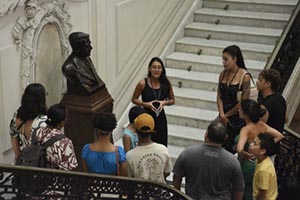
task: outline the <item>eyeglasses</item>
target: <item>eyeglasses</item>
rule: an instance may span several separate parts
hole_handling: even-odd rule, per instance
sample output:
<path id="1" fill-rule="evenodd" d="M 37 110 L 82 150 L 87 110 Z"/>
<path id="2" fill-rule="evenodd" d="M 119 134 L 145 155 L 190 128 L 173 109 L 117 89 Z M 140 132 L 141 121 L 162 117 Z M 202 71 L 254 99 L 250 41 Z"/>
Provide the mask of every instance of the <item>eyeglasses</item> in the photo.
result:
<path id="1" fill-rule="evenodd" d="M 154 70 L 158 71 L 162 71 L 162 67 L 160 66 L 151 66 L 151 69 Z"/>

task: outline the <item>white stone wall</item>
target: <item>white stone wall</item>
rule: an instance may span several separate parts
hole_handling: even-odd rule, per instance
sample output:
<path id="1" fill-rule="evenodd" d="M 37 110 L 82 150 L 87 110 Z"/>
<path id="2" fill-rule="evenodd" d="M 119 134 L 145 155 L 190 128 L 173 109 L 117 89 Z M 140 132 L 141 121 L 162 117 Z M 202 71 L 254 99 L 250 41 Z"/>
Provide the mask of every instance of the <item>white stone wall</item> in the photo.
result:
<path id="1" fill-rule="evenodd" d="M 45 0 L 41 1 L 27 0 L 13 0 L 9 1 L 0 1 L 0 131 L 0 163 L 12 163 L 12 153 L 10 149 L 10 139 L 8 133 L 9 122 L 14 111 L 18 108 L 24 87 L 31 82 L 39 82 L 45 85 L 50 95 L 47 97 L 48 105 L 59 102 L 64 88 L 64 82 L 60 70 L 63 62 L 70 52 L 67 39 L 67 34 L 73 31 L 82 31 L 90 34 L 93 48 L 92 58 L 98 73 L 105 83 L 114 100 L 114 111 L 120 120 L 119 127 L 127 120 L 127 113 L 124 113 L 128 106 L 136 83 L 146 75 L 148 63 L 151 57 L 162 55 L 163 51 L 191 7 L 200 4 L 200 0 Z M 118 127 L 117 135 L 121 132 Z"/>

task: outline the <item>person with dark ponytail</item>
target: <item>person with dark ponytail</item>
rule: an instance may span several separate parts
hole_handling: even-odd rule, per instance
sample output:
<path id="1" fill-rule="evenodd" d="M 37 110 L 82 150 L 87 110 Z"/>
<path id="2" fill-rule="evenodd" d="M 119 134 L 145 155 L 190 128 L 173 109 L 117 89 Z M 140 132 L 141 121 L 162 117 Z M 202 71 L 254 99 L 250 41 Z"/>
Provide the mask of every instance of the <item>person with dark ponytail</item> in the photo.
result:
<path id="1" fill-rule="evenodd" d="M 219 114 L 219 121 L 227 127 L 227 132 L 228 136 L 222 146 L 227 150 L 235 154 L 234 143 L 234 138 L 238 135 L 240 130 L 245 124 L 244 120 L 240 119 L 238 114 L 239 102 L 237 93 L 242 90 L 241 101 L 249 98 L 250 92 L 250 82 L 251 76 L 247 69 L 245 65 L 244 60 L 242 53 L 240 49 L 237 45 L 232 45 L 225 48 L 222 55 L 223 59 L 223 63 L 224 69 L 221 73 L 219 77 L 219 82 L 217 94 L 217 103 Z"/>
<path id="2" fill-rule="evenodd" d="M 69 138 L 65 137 L 54 143 L 46 149 L 47 155 L 46 160 L 47 158 L 47 165 L 49 168 L 67 170 L 72 170 L 76 168 L 78 164 L 75 154 L 74 146 L 72 142 Z M 47 126 L 43 128 L 39 128 L 36 135 L 37 139 L 40 143 L 44 143 L 53 137 L 60 134 L 65 134 L 61 130 L 64 126 L 67 119 L 67 110 L 64 104 L 55 104 L 50 107 L 47 113 L 47 118 L 46 122 Z"/>
<path id="3" fill-rule="evenodd" d="M 241 165 L 242 170 L 245 184 L 244 195 L 243 200 L 252 200 L 253 191 L 252 190 L 253 177 L 255 169 L 256 163 L 255 158 L 248 150 L 249 146 L 260 133 L 269 134 L 274 138 L 274 142 L 277 143 L 284 138 L 280 132 L 264 123 L 264 122 L 259 119 L 265 114 L 266 110 L 261 108 L 259 104 L 254 100 L 248 99 L 243 101 L 242 101 L 240 110 L 239 111 L 239 115 L 241 119 L 245 120 L 246 124 L 241 130 L 239 135 L 235 139 L 237 145 L 238 159 Z"/>
<path id="4" fill-rule="evenodd" d="M 46 114 L 47 109 L 46 102 L 46 97 L 47 93 L 43 85 L 36 83 L 31 83 L 26 87 L 23 96 L 22 94 L 21 105 L 18 109 L 14 114 L 12 119 L 10 123 L 10 128 L 9 132 L 11 139 L 12 148 L 14 152 L 15 156 L 15 160 L 19 157 L 20 151 L 31 144 L 31 135 L 34 129 L 38 127 L 45 127 L 46 125 L 45 120 L 47 119 Z"/>
<path id="5" fill-rule="evenodd" d="M 156 133 L 152 135 L 152 140 L 157 143 L 167 146 L 168 142 L 168 136 L 167 121 L 164 109 L 165 106 L 169 106 L 174 104 L 175 100 L 173 91 L 172 86 L 168 79 L 166 75 L 166 71 L 164 65 L 162 61 L 159 57 L 153 57 L 150 61 L 148 67 L 148 73 L 147 78 L 145 78 L 138 83 L 134 91 L 132 98 L 132 103 L 138 106 L 142 106 L 155 120 L 155 129 Z M 141 101 L 139 98 L 141 95 Z"/>

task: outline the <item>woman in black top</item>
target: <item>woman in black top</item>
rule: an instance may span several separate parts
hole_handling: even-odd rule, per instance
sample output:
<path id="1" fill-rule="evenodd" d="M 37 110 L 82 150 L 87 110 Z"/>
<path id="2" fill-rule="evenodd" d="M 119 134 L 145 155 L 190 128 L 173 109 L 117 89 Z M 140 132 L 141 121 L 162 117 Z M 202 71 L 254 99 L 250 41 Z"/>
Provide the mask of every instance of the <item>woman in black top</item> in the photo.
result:
<path id="1" fill-rule="evenodd" d="M 223 124 L 227 127 L 227 132 L 228 136 L 224 143 L 223 142 L 223 147 L 230 152 L 235 153 L 234 144 L 234 138 L 238 135 L 240 130 L 245 124 L 244 120 L 239 118 L 238 110 L 240 105 L 237 98 L 237 94 L 241 89 L 242 93 L 241 100 L 242 101 L 249 98 L 250 90 L 250 75 L 247 71 L 241 51 L 239 47 L 235 45 L 232 45 L 225 48 L 222 56 L 224 69 L 221 73 L 219 78 L 219 82 L 217 96 L 217 103 L 219 114 L 220 119 Z M 241 87 L 239 86 L 241 82 Z"/>
<path id="2" fill-rule="evenodd" d="M 156 133 L 151 136 L 153 141 L 167 146 L 168 140 L 167 127 L 167 123 L 166 116 L 164 110 L 164 106 L 169 105 L 173 105 L 175 102 L 173 90 L 171 85 L 169 81 L 166 76 L 166 71 L 163 63 L 161 59 L 157 57 L 153 57 L 150 62 L 148 66 L 148 76 L 144 79 L 139 82 L 136 87 L 132 99 L 132 103 L 133 103 L 139 106 L 143 106 L 147 111 L 155 120 L 155 129 Z M 142 96 L 142 100 L 139 99 L 139 96 Z"/>

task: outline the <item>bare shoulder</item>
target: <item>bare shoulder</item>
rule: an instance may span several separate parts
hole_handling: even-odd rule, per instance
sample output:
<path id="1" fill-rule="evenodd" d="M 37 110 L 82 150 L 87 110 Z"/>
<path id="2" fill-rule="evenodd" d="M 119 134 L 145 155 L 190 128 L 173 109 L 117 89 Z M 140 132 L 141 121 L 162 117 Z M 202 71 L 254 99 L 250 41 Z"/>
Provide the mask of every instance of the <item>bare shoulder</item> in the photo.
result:
<path id="1" fill-rule="evenodd" d="M 137 84 L 136 87 L 136 88 L 141 90 L 144 89 L 145 85 L 145 79 L 140 80 Z"/>
<path id="2" fill-rule="evenodd" d="M 224 74 L 226 70 L 222 70 L 220 74 L 220 76 L 224 75 Z"/>
<path id="3" fill-rule="evenodd" d="M 223 76 L 224 76 L 225 70 L 224 70 L 220 73 L 219 78 L 219 82 Z"/>
<path id="4" fill-rule="evenodd" d="M 249 81 L 251 79 L 251 75 L 246 69 L 240 68 L 240 72 L 238 74 L 239 77 L 244 79 L 242 80 L 244 81 Z"/>
<path id="5" fill-rule="evenodd" d="M 269 126 L 264 122 L 260 120 L 261 121 L 257 122 L 257 127 L 258 127 L 263 130 L 260 131 L 264 131 L 266 128 L 267 127 Z"/>
<path id="6" fill-rule="evenodd" d="M 247 134 L 251 133 L 251 131 L 252 131 L 254 127 L 251 125 L 247 125 L 243 127 L 242 127 L 240 131 L 240 134 L 244 134 L 249 135 Z"/>
<path id="7" fill-rule="evenodd" d="M 247 134 L 249 131 L 249 126 L 247 125 L 243 127 L 242 127 L 240 131 L 240 135 L 245 134 Z"/>
<path id="8" fill-rule="evenodd" d="M 145 85 L 145 79 L 143 79 L 139 81 L 138 85 L 144 87 Z"/>

